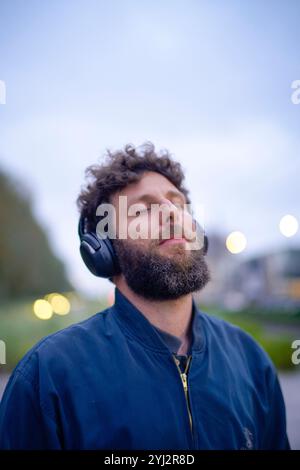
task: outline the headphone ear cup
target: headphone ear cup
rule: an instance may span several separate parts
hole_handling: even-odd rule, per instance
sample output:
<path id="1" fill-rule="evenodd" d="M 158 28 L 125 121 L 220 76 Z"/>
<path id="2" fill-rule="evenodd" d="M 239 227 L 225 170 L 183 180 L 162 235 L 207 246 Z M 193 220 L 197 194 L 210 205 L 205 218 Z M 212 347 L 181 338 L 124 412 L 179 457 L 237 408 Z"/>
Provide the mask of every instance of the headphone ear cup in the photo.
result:
<path id="1" fill-rule="evenodd" d="M 93 233 L 90 232 L 83 235 L 81 239 L 80 252 L 83 260 L 88 269 L 97 277 L 109 278 L 119 273 L 120 269 L 114 249 L 111 242 L 108 238 L 100 239 Z"/>
<path id="2" fill-rule="evenodd" d="M 208 251 L 208 248 L 209 244 L 207 235 L 205 233 L 204 238 L 204 242 L 203 255 L 206 255 Z"/>

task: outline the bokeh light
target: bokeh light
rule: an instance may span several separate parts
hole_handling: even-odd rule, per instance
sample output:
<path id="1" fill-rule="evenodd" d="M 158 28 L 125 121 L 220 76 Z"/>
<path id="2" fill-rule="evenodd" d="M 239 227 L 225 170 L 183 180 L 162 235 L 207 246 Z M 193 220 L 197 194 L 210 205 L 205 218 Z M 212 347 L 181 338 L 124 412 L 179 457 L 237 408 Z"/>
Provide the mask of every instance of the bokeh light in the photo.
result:
<path id="1" fill-rule="evenodd" d="M 40 319 L 45 320 L 47 320 L 51 318 L 53 314 L 53 310 L 52 307 L 48 301 L 44 299 L 39 299 L 34 302 L 33 307 L 34 314 Z"/>
<path id="2" fill-rule="evenodd" d="M 242 232 L 238 231 L 234 231 L 229 234 L 226 240 L 226 246 L 229 252 L 233 253 L 231 254 L 236 254 L 241 253 L 245 249 L 247 244 L 247 240 L 245 236 Z"/>
<path id="3" fill-rule="evenodd" d="M 50 304 L 52 308 L 54 313 L 60 315 L 67 315 L 70 311 L 70 303 L 68 299 L 63 295 L 58 293 L 54 293 L 47 296 L 47 299 Z"/>
<path id="4" fill-rule="evenodd" d="M 297 219 L 293 215 L 287 214 L 281 218 L 279 225 L 280 232 L 286 237 L 291 237 L 295 235 L 297 233 L 299 226 Z"/>

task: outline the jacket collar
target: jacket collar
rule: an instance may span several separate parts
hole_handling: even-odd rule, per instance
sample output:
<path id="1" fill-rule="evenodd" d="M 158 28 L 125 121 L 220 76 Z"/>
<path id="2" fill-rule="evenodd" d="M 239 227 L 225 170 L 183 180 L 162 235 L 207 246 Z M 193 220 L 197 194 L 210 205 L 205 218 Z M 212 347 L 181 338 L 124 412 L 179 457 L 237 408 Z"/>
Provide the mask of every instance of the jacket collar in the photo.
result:
<path id="1" fill-rule="evenodd" d="M 169 349 L 154 327 L 138 308 L 134 306 L 124 294 L 115 286 L 115 301 L 113 308 L 116 313 L 115 317 L 125 331 L 139 341 L 145 346 L 154 350 L 170 354 Z M 205 345 L 205 335 L 203 326 L 202 315 L 200 311 L 197 307 L 193 297 L 192 303 L 193 307 L 192 326 L 192 343 L 191 352 L 199 352 L 203 350 Z"/>
<path id="2" fill-rule="evenodd" d="M 180 338 L 174 335 L 162 330 L 156 326 L 152 325 L 163 340 L 167 346 L 170 351 L 171 352 L 177 354 L 177 352 L 181 346 L 182 342 Z M 189 334 L 190 342 L 191 340 L 191 332 L 190 330 Z"/>

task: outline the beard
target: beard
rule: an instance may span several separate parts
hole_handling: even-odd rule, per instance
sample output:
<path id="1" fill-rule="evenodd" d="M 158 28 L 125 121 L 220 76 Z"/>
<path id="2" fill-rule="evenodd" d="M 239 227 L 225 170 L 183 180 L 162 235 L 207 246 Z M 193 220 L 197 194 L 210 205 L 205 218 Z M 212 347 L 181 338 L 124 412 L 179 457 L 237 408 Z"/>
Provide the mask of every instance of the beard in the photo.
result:
<path id="1" fill-rule="evenodd" d="M 141 296 L 150 300 L 165 300 L 176 299 L 182 296 L 202 289 L 210 281 L 210 273 L 206 262 L 204 258 L 203 249 L 197 250 L 186 250 L 183 244 L 177 244 L 172 246 L 169 254 L 165 255 L 160 253 L 157 248 L 158 244 L 150 243 L 150 247 L 144 247 L 127 240 L 119 239 L 114 239 L 113 244 L 118 260 L 121 271 L 128 285 L 136 294 Z"/>

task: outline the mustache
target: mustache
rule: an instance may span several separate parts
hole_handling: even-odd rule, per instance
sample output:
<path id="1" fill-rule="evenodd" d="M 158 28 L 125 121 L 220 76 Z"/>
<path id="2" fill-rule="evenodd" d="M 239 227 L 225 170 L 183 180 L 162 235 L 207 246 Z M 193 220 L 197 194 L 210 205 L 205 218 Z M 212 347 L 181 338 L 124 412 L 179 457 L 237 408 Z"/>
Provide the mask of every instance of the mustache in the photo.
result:
<path id="1" fill-rule="evenodd" d="M 197 238 L 197 233 L 196 226 L 194 227 L 190 226 L 190 224 L 184 225 L 176 223 L 163 229 L 159 235 L 158 240 L 156 244 L 159 244 L 166 239 L 175 238 L 179 239 L 182 238 L 186 239 L 188 241 L 193 241 Z"/>

